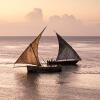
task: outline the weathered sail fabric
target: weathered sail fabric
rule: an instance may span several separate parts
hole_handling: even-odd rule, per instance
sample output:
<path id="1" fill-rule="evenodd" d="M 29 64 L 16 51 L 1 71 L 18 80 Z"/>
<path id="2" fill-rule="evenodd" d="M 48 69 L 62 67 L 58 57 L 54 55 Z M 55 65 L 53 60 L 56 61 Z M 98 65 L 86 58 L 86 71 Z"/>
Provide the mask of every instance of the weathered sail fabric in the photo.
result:
<path id="1" fill-rule="evenodd" d="M 29 64 L 37 65 L 41 65 L 38 57 L 38 46 L 40 39 L 42 35 L 42 34 L 46 28 L 46 26 L 43 30 L 33 42 L 31 43 L 30 44 L 26 49 L 21 55 L 15 63 L 16 65 L 16 63 Z"/>
<path id="2" fill-rule="evenodd" d="M 57 32 L 56 34 L 58 39 L 59 45 L 59 50 L 58 55 L 56 60 L 65 60 L 69 59 L 70 61 L 70 59 L 77 60 L 81 60 L 81 59 L 74 49 L 61 37 Z"/>

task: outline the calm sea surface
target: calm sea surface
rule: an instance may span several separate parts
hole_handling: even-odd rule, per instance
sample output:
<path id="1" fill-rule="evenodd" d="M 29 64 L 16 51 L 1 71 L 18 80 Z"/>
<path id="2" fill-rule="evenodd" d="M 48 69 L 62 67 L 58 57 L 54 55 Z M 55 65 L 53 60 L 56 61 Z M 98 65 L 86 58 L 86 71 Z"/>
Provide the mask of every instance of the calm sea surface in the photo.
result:
<path id="1" fill-rule="evenodd" d="M 27 75 L 27 71 L 25 67 L 19 68 L 13 68 L 14 66 L 13 64 L 28 45 L 28 44 L 34 40 L 34 37 L 30 37 L 26 36 L 28 37 L 0 37 L 0 100 L 100 100 L 100 37 L 64 37 L 64 38 L 77 52 L 81 57 L 83 59 L 76 65 L 78 66 L 68 66 L 64 67 L 62 72 L 61 73 L 51 74 L 41 74 Z M 42 63 L 44 58 L 45 61 L 49 58 L 56 58 L 56 57 L 58 53 L 58 45 L 57 38 L 55 37 L 42 37 L 39 46 L 39 58 Z"/>

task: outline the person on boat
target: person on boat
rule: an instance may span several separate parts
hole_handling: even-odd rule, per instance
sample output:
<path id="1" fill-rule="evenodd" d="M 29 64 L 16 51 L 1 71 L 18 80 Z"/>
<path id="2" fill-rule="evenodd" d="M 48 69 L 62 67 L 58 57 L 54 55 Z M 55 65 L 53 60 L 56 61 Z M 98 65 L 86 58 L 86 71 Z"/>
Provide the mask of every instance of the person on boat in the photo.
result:
<path id="1" fill-rule="evenodd" d="M 51 60 L 47 60 L 47 64 L 50 64 Z"/>
<path id="2" fill-rule="evenodd" d="M 51 58 L 51 62 L 53 62 L 53 58 Z"/>
<path id="3" fill-rule="evenodd" d="M 47 64 L 49 64 L 49 60 L 47 60 Z"/>

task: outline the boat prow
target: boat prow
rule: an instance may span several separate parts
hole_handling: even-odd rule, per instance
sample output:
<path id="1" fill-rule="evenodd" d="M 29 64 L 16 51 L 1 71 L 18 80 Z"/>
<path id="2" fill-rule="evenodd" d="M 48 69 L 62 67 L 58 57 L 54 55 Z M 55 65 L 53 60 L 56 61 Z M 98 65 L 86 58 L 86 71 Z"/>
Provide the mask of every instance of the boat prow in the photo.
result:
<path id="1" fill-rule="evenodd" d="M 62 67 L 60 66 L 54 65 L 50 66 L 52 65 L 42 66 L 44 67 L 40 66 L 34 66 L 34 67 L 30 65 L 28 65 L 27 68 L 28 73 L 54 73 L 61 72 L 62 71 Z"/>

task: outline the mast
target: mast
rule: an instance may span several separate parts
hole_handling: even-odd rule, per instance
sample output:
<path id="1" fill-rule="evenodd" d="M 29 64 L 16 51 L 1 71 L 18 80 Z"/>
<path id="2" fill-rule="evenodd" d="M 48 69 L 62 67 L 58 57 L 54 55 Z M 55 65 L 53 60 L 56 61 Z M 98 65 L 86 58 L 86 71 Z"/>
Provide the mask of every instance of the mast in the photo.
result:
<path id="1" fill-rule="evenodd" d="M 56 59 L 57 60 L 64 60 L 68 59 L 81 60 L 80 56 L 79 56 L 75 50 L 63 39 L 58 33 L 56 33 L 58 40 L 59 46 L 59 50 L 58 55 Z"/>
<path id="2" fill-rule="evenodd" d="M 38 47 L 40 39 L 43 33 L 46 28 L 47 27 L 45 27 L 40 34 L 36 37 L 34 41 L 29 44 L 29 45 L 21 55 L 17 60 L 15 63 L 15 64 L 18 63 L 27 64 L 31 64 L 39 66 L 41 65 L 39 60 L 38 53 Z"/>

